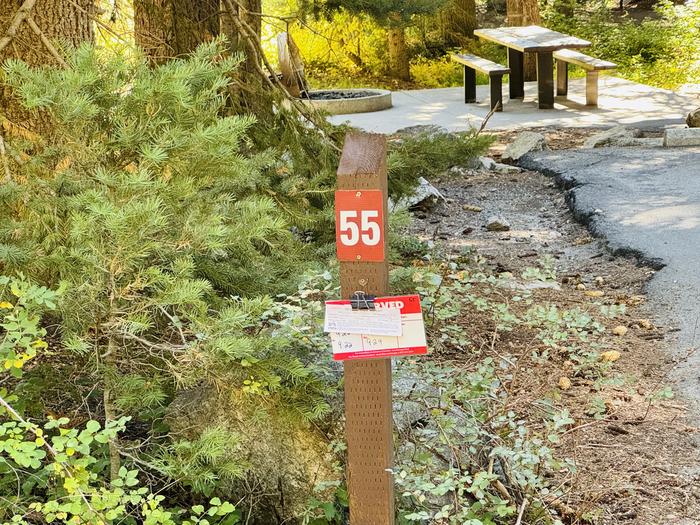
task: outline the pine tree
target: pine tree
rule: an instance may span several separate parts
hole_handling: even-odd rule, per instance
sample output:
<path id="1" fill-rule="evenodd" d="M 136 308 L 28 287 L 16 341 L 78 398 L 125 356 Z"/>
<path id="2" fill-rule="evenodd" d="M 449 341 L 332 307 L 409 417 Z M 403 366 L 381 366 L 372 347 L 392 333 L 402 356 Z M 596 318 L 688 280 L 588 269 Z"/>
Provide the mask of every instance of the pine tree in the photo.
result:
<path id="1" fill-rule="evenodd" d="M 79 360 L 98 375 L 106 422 L 128 414 L 144 418 L 178 386 L 212 381 L 231 390 L 241 389 L 253 377 L 270 406 L 297 400 L 298 406 L 322 407 L 321 384 L 285 341 L 261 332 L 261 318 L 272 306 L 268 299 L 230 299 L 230 294 L 254 296 L 269 291 L 283 292 L 290 276 L 296 278 L 309 256 L 308 248 L 290 232 L 289 216 L 302 214 L 304 204 L 286 194 L 296 189 L 280 184 L 290 163 L 270 148 L 257 152 L 246 134 L 255 124 L 254 116 L 223 116 L 228 85 L 239 58 L 224 55 L 225 44 L 218 40 L 202 46 L 187 60 L 174 60 L 153 69 L 145 59 L 130 60 L 83 46 L 67 59 L 68 68 L 35 68 L 15 59 L 4 66 L 4 81 L 14 89 L 27 111 L 41 111 L 50 117 L 54 132 L 48 137 L 20 134 L 7 144 L 13 177 L 0 187 L 0 275 L 19 271 L 43 285 L 67 287 L 59 306 L 61 347 L 66 360 Z M 115 478 L 120 468 L 119 442 L 110 443 L 111 474 Z M 308 414 L 324 413 L 309 407 Z M 133 403 L 135 394 L 144 402 Z"/>
<path id="2" fill-rule="evenodd" d="M 450 0 L 443 10 L 440 15 L 444 36 L 444 41 L 448 46 L 455 47 L 464 47 L 467 40 L 473 37 L 473 32 L 476 28 L 476 7 L 475 0 Z"/>

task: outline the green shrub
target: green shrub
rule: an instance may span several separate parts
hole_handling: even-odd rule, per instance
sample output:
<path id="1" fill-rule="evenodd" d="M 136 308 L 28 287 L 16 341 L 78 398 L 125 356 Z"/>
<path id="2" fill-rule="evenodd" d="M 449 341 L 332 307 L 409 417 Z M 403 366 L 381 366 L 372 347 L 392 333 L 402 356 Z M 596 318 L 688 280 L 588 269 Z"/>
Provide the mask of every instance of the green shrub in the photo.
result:
<path id="1" fill-rule="evenodd" d="M 104 473 L 107 463 L 103 461 L 105 445 L 124 431 L 129 418 L 125 417 L 108 422 L 104 427 L 93 419 L 80 426 L 72 425 L 68 418 L 47 418 L 41 426 L 26 419 L 12 406 L 17 396 L 2 389 L 0 393 L 0 416 L 7 421 L 0 423 L 0 488 L 3 502 L 0 506 L 0 519 L 6 524 L 28 525 L 41 519 L 48 523 L 80 524 L 85 523 L 117 523 L 138 520 L 153 525 L 236 524 L 240 515 L 232 504 L 213 498 L 207 507 L 197 504 L 186 509 L 165 507 L 164 496 L 155 494 L 138 479 L 139 471 L 120 467 L 109 483 L 105 481 Z M 46 330 L 39 325 L 41 314 L 56 307 L 60 293 L 34 285 L 25 280 L 0 275 L 0 358 L 5 373 L 10 372 L 16 378 L 21 378 L 23 368 L 49 346 L 45 341 Z"/>
<path id="2" fill-rule="evenodd" d="M 494 140 L 491 136 L 479 134 L 476 130 L 462 133 L 449 133 L 430 131 L 426 131 L 396 138 L 390 143 L 388 164 L 389 170 L 389 196 L 396 201 L 403 197 L 412 193 L 420 177 L 430 179 L 454 166 L 466 166 L 477 156 L 484 153 Z"/>
<path id="3" fill-rule="evenodd" d="M 448 57 L 432 60 L 420 57 L 412 61 L 410 69 L 412 78 L 414 82 L 424 88 L 434 88 L 451 87 L 461 85 L 463 81 L 462 72 L 462 67 Z"/>
<path id="4" fill-rule="evenodd" d="M 575 16 L 568 16 L 559 3 L 549 3 L 543 11 L 543 17 L 547 26 L 590 40 L 593 44 L 588 53 L 617 63 L 619 75 L 634 81 L 671 89 L 688 82 L 700 82 L 700 8 L 696 1 L 678 5 L 664 1 L 656 5 L 657 16 L 638 21 L 626 18 L 615 19 L 608 6 L 603 3 L 575 9 Z"/>
<path id="5" fill-rule="evenodd" d="M 126 426 L 125 433 L 138 443 L 133 459 L 121 455 L 120 437 L 114 432 L 99 463 L 115 481 L 124 465 L 169 463 L 156 469 L 159 479 L 169 480 L 168 473 L 189 472 L 177 481 L 200 492 L 212 491 L 217 479 L 257 475 L 254 467 L 244 471 L 245 453 L 234 448 L 205 462 L 185 453 L 162 420 L 173 402 L 188 387 L 207 385 L 241 398 L 243 407 L 259 413 L 282 414 L 301 425 L 328 415 L 334 382 L 319 365 L 313 349 L 300 339 L 275 337 L 273 324 L 297 313 L 279 312 L 265 292 L 294 291 L 306 265 L 313 264 L 313 250 L 291 231 L 292 217 L 300 216 L 300 225 L 324 215 L 322 200 L 317 207 L 309 202 L 307 179 L 299 180 L 294 154 L 254 144 L 249 136 L 256 118 L 244 115 L 226 115 L 227 90 L 239 58 L 223 56 L 223 42 L 216 41 L 199 48 L 191 57 L 152 68 L 142 59 L 117 56 L 86 46 L 75 50 L 66 69 L 34 68 L 16 60 L 4 64 L 4 79 L 29 110 L 40 110 L 53 131 L 41 138 L 12 126 L 7 148 L 13 177 L 0 187 L 0 272 L 24 275 L 47 288 L 65 287 L 47 324 L 53 325 L 49 348 L 58 372 L 40 394 L 39 375 L 27 379 L 52 413 L 92 412 L 104 419 L 104 426 Z M 78 399 L 49 396 L 60 382 L 70 382 Z M 11 369 L 31 352 L 32 348 L 8 360 Z M 229 443 L 235 442 L 235 428 L 228 428 Z M 317 184 L 313 190 L 333 194 Z"/>

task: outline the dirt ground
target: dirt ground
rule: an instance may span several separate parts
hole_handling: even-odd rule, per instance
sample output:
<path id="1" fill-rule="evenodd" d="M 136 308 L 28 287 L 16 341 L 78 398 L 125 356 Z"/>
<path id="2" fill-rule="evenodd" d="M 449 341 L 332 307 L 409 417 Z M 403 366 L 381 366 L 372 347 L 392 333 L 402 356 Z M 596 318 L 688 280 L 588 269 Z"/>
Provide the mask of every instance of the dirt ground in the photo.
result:
<path id="1" fill-rule="evenodd" d="M 628 305 L 625 315 L 607 323 L 606 339 L 622 355 L 614 364 L 607 380 L 597 381 L 575 376 L 566 357 L 554 356 L 544 364 L 529 360 L 527 343 L 514 336 L 508 341 L 513 354 L 522 349 L 521 371 L 507 388 L 523 406 L 547 396 L 569 410 L 576 421 L 566 432 L 558 454 L 575 460 L 576 472 L 557 479 L 566 496 L 550 503 L 566 523 L 683 525 L 700 524 L 700 478 L 699 429 L 691 424 L 682 400 L 657 394 L 665 391 L 667 374 L 675 364 L 664 349 L 666 335 L 673 333 L 674 327 L 657 326 L 644 300 L 644 286 L 654 271 L 626 258 L 612 257 L 607 251 L 603 240 L 593 239 L 582 225 L 575 223 L 565 203 L 563 190 L 556 187 L 551 179 L 535 172 L 501 173 L 468 170 L 462 175 L 433 182 L 447 200 L 433 209 L 414 212 L 413 232 L 449 255 L 473 246 L 495 271 L 517 274 L 535 265 L 538 258 L 550 254 L 556 261 L 558 287 L 534 291 L 537 299 L 566 308 L 580 307 L 585 309 L 597 303 Z M 574 147 L 582 143 L 592 130 L 546 132 L 551 147 Z M 507 231 L 488 231 L 485 226 L 495 217 L 511 226 Z M 495 157 L 511 137 L 504 133 L 491 151 Z M 601 409 L 593 416 L 590 410 L 596 399 Z M 568 389 L 561 386 L 561 378 L 571 379 Z M 623 325 L 625 334 L 617 336 L 613 330 Z M 466 325 L 476 320 L 464 319 Z"/>

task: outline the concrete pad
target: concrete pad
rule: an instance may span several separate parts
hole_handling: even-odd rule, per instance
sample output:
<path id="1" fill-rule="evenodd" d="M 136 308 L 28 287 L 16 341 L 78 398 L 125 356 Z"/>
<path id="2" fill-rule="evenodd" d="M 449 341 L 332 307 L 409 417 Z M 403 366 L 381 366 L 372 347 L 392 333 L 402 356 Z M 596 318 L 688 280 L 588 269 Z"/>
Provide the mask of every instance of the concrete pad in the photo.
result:
<path id="1" fill-rule="evenodd" d="M 585 107 L 585 78 L 570 79 L 568 99 L 556 97 L 554 109 L 541 110 L 536 107 L 537 84 L 533 82 L 526 83 L 524 100 L 509 100 L 507 96 L 508 86 L 504 84 L 504 110 L 493 115 L 487 125 L 487 129 L 512 129 L 536 127 L 607 127 L 622 124 L 643 128 L 656 128 L 672 125 L 682 124 L 687 113 L 697 105 L 697 101 L 692 97 L 610 76 L 601 76 L 599 87 L 599 108 Z M 437 125 L 452 131 L 461 131 L 480 126 L 489 111 L 489 86 L 477 86 L 477 104 L 464 104 L 463 88 L 450 88 L 404 91 L 393 92 L 393 108 L 379 112 L 329 117 L 330 121 L 337 124 L 347 122 L 351 125 L 371 132 L 392 133 L 402 128 L 418 125 Z"/>

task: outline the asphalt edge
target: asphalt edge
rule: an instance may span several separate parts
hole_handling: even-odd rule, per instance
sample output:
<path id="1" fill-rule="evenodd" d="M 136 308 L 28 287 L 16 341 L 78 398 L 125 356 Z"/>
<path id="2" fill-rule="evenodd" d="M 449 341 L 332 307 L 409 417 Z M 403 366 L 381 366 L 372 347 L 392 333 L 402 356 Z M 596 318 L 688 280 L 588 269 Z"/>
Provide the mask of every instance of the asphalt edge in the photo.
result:
<path id="1" fill-rule="evenodd" d="M 553 179 L 558 187 L 564 192 L 565 201 L 575 220 L 586 228 L 593 237 L 604 240 L 606 248 L 611 255 L 618 257 L 627 257 L 635 259 L 640 266 L 645 266 L 657 271 L 663 269 L 666 265 L 662 258 L 652 256 L 637 248 L 627 245 L 613 245 L 602 230 L 598 227 L 597 214 L 595 210 L 586 209 L 577 205 L 576 190 L 585 184 L 578 182 L 575 177 L 559 171 L 547 165 L 545 159 L 538 159 L 533 153 L 528 153 L 517 162 L 518 166 L 524 169 L 538 172 Z"/>

